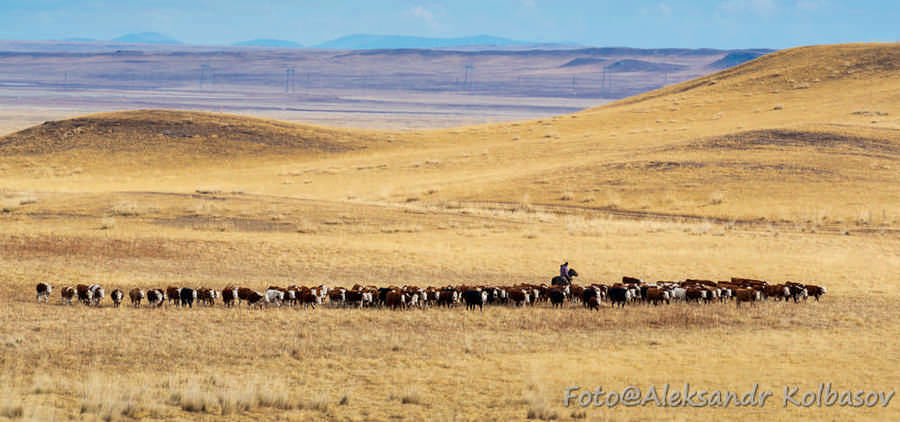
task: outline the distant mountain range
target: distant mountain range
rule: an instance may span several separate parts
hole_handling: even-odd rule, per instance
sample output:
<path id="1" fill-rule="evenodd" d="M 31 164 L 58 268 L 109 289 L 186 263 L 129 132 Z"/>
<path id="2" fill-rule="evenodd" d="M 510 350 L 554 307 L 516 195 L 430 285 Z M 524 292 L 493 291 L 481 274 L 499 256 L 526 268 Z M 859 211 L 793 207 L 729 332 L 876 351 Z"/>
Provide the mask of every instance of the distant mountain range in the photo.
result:
<path id="1" fill-rule="evenodd" d="M 182 42 L 167 36 L 154 32 L 145 32 L 141 33 L 136 33 L 128 34 L 112 39 L 111 42 L 124 43 L 135 43 L 158 44 L 183 44 Z"/>
<path id="2" fill-rule="evenodd" d="M 486 35 L 452 38 L 437 38 L 410 36 L 393 35 L 354 34 L 338 38 L 315 46 L 315 48 L 361 50 L 374 49 L 423 48 L 435 48 L 465 46 L 478 46 L 495 47 L 516 46 L 537 44 L 533 42 L 519 41 L 501 37 Z"/>
<path id="3" fill-rule="evenodd" d="M 292 41 L 273 39 L 253 39 L 255 40 L 244 41 L 231 44 L 235 46 L 269 47 L 280 48 L 297 48 L 304 47 L 300 44 Z"/>
<path id="4" fill-rule="evenodd" d="M 458 47 L 465 49 L 495 49 L 502 48 L 517 49 L 528 48 L 532 46 L 543 48 L 573 48 L 578 46 L 574 44 L 553 43 L 545 44 L 526 41 L 521 41 L 495 36 L 485 35 L 451 38 L 441 38 L 395 35 L 354 34 L 337 38 L 308 48 L 359 50 L 390 49 L 422 49 Z M 109 41 L 115 43 L 135 43 L 165 45 L 186 45 L 183 42 L 166 35 L 155 32 L 143 32 L 123 35 Z M 244 46 L 282 48 L 299 48 L 304 46 L 292 41 L 277 39 L 255 39 L 231 44 L 233 46 Z M 101 40 L 78 38 L 68 38 L 63 41 L 78 42 L 105 42 Z"/>

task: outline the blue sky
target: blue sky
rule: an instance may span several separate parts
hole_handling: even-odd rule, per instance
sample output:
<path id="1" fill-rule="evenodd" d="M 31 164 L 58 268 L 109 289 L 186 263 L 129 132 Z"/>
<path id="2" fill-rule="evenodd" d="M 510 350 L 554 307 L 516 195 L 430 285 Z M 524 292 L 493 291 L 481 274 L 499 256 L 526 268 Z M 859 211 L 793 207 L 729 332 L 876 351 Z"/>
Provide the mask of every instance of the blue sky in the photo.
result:
<path id="1" fill-rule="evenodd" d="M 132 32 L 158 32 L 188 43 L 203 44 L 225 44 L 257 38 L 285 39 L 307 45 L 314 45 L 340 36 L 358 33 L 452 37 L 486 34 L 526 41 L 547 42 L 570 42 L 599 46 L 626 46 L 646 48 L 680 47 L 741 48 L 784 48 L 802 45 L 876 41 L 900 41 L 900 12 L 896 0 L 850 1 L 824 0 L 609 0 L 572 1 L 530 0 L 333 0 L 315 1 L 293 0 L 88 0 L 0 0 L 0 40 L 44 40 L 80 37 L 106 40 Z"/>

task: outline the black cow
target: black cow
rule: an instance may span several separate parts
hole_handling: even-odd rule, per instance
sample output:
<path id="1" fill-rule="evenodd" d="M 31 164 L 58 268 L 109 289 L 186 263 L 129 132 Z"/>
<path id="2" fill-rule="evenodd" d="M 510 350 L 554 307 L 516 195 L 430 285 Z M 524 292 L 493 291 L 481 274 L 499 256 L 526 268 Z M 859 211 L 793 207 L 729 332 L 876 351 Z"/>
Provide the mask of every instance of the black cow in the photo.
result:
<path id="1" fill-rule="evenodd" d="M 617 305 L 624 307 L 628 299 L 628 291 L 625 287 L 619 286 L 613 286 L 608 289 L 607 293 L 609 300 L 614 308 Z"/>
<path id="2" fill-rule="evenodd" d="M 589 304 L 591 298 L 599 299 L 598 296 L 597 290 L 592 287 L 584 289 L 581 296 L 581 300 L 584 307 L 590 307 L 590 302 Z"/>
<path id="3" fill-rule="evenodd" d="M 566 296 L 565 292 L 557 289 L 550 289 L 547 291 L 547 295 L 553 307 L 562 307 Z"/>
<path id="4" fill-rule="evenodd" d="M 484 298 L 481 291 L 473 289 L 463 291 L 462 299 L 466 304 L 466 309 L 469 310 L 469 309 L 474 310 L 476 306 L 483 310 Z"/>
<path id="5" fill-rule="evenodd" d="M 180 301 L 181 306 L 188 306 L 192 308 L 192 306 L 197 297 L 197 292 L 193 289 L 187 288 L 185 287 L 180 289 L 179 293 Z"/>

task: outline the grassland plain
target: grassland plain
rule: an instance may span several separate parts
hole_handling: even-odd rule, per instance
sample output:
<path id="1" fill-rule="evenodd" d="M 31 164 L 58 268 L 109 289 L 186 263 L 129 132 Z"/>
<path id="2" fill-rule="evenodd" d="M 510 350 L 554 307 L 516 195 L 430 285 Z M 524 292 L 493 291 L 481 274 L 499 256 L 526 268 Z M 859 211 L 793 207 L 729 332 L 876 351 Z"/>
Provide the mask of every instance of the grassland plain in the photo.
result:
<path id="1" fill-rule="evenodd" d="M 384 132 L 304 126 L 210 114 L 161 111 L 103 114 L 44 125 L 0 139 L 3 212 L 0 217 L 0 418 L 40 420 L 529 420 L 890 420 L 897 408 L 783 407 L 781 397 L 786 385 L 808 392 L 829 381 L 838 390 L 891 391 L 900 384 L 897 368 L 900 253 L 897 195 L 899 46 L 892 44 L 806 47 L 777 53 L 725 72 L 569 116 L 445 130 Z M 608 282 L 627 274 L 650 280 L 742 277 L 819 282 L 830 289 L 821 302 L 767 303 L 738 309 L 732 304 L 608 307 L 592 313 L 572 304 L 563 309 L 490 307 L 479 313 L 443 308 L 406 311 L 330 309 L 142 309 L 59 305 L 58 289 L 48 304 L 35 304 L 33 288 L 41 280 L 55 285 L 96 282 L 109 289 L 174 285 L 221 287 L 232 283 L 260 288 L 273 284 L 418 284 L 547 282 L 561 260 L 568 260 L 583 276 L 580 282 Z M 762 408 L 563 407 L 566 387 L 618 389 L 666 384 L 742 392 L 757 384 L 776 395 Z"/>

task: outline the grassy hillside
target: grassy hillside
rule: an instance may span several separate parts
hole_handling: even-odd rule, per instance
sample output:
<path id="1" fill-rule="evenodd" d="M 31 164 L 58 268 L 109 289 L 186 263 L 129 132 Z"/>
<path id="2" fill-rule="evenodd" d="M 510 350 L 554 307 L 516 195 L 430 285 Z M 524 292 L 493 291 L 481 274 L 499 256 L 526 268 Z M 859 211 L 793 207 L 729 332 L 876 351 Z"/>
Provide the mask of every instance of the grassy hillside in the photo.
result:
<path id="1" fill-rule="evenodd" d="M 773 54 L 715 74 L 572 115 L 529 121 L 430 131 L 380 132 L 322 128 L 212 114 L 158 111 L 112 113 L 44 124 L 1 139 L 0 150 L 9 163 L 4 180 L 25 190 L 60 189 L 76 190 L 85 183 L 117 190 L 215 186 L 225 189 L 325 199 L 356 199 L 385 202 L 423 202 L 432 207 L 456 201 L 521 202 L 717 218 L 805 221 L 823 217 L 839 224 L 854 224 L 862 220 L 893 224 L 900 214 L 895 166 L 900 142 L 900 111 L 895 100 L 900 86 L 900 73 L 895 68 L 900 48 L 895 43 L 797 48 Z M 154 177 L 154 167 L 170 170 Z M 130 178 L 100 176 L 112 173 Z"/>

